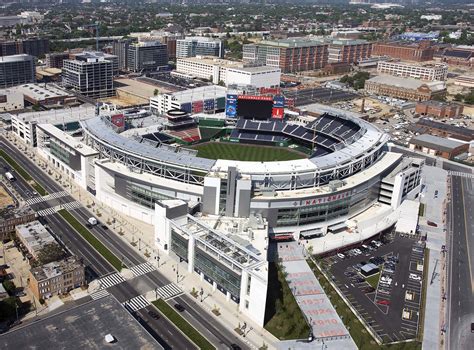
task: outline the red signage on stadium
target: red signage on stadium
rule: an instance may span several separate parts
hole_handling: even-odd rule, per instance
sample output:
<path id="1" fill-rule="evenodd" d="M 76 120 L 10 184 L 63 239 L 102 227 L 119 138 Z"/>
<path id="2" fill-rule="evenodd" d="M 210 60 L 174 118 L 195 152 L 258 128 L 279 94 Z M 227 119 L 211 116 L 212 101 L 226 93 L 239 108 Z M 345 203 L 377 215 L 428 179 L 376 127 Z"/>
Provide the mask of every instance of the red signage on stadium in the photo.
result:
<path id="1" fill-rule="evenodd" d="M 274 107 L 272 109 L 272 118 L 277 119 L 283 119 L 284 115 L 284 108 Z"/>
<path id="2" fill-rule="evenodd" d="M 271 96 L 263 96 L 245 95 L 238 95 L 238 99 L 248 100 L 265 101 L 273 101 L 273 97 Z"/>
<path id="3" fill-rule="evenodd" d="M 279 95 L 281 91 L 280 88 L 267 88 L 263 87 L 259 89 L 259 92 L 262 94 Z"/>
<path id="4" fill-rule="evenodd" d="M 347 193 L 343 193 L 326 197 L 303 201 L 302 204 L 307 206 L 312 205 L 330 202 L 341 199 L 349 197 L 350 192 L 345 192 Z"/>
<path id="5" fill-rule="evenodd" d="M 115 115 L 112 115 L 111 118 L 111 122 L 116 126 L 120 128 L 124 127 L 125 125 L 125 119 L 123 114 L 119 114 Z"/>

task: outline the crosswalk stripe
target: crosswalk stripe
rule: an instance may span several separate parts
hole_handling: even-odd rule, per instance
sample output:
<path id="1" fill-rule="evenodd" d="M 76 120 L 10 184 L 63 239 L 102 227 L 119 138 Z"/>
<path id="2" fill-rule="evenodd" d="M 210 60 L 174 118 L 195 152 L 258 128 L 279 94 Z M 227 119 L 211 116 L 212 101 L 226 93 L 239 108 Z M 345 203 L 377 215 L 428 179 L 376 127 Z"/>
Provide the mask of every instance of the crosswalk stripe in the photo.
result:
<path id="1" fill-rule="evenodd" d="M 93 300 L 96 300 L 105 297 L 109 295 L 108 291 L 104 289 L 100 290 L 91 294 L 90 295 Z"/>
<path id="2" fill-rule="evenodd" d="M 182 294 L 183 290 L 175 284 L 171 283 L 169 284 L 161 287 L 156 290 L 156 292 L 162 299 L 167 300 Z"/>
<path id="3" fill-rule="evenodd" d="M 66 191 L 60 191 L 58 192 L 53 193 L 43 196 L 39 196 L 26 200 L 26 202 L 28 205 L 40 203 L 46 201 L 63 197 L 68 195 L 70 194 Z"/>
<path id="4" fill-rule="evenodd" d="M 99 279 L 100 288 L 102 289 L 106 289 L 118 284 L 125 282 L 125 278 L 121 275 L 119 273 L 115 273 L 110 275 L 109 275 Z"/>
<path id="5" fill-rule="evenodd" d="M 148 262 L 147 262 L 131 267 L 130 269 L 135 276 L 137 277 L 156 270 L 154 266 Z"/>
<path id="6" fill-rule="evenodd" d="M 53 207 L 40 210 L 36 213 L 40 216 L 43 216 L 55 214 L 58 211 L 62 209 L 66 209 L 71 210 L 76 209 L 82 207 L 81 203 L 77 201 L 74 201 L 62 204 Z"/>
<path id="7" fill-rule="evenodd" d="M 142 295 L 133 298 L 121 304 L 130 311 L 134 312 L 144 308 L 150 305 L 149 301 Z"/>

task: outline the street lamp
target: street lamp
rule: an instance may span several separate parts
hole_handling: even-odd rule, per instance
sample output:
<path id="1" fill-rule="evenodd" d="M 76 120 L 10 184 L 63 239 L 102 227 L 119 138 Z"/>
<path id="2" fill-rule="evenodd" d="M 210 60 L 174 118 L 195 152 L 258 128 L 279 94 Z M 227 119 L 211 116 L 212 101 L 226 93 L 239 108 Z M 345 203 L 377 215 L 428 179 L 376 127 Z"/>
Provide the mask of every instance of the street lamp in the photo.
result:
<path id="1" fill-rule="evenodd" d="M 203 296 L 204 292 L 202 287 L 201 286 L 200 293 L 200 301 L 203 302 Z"/>

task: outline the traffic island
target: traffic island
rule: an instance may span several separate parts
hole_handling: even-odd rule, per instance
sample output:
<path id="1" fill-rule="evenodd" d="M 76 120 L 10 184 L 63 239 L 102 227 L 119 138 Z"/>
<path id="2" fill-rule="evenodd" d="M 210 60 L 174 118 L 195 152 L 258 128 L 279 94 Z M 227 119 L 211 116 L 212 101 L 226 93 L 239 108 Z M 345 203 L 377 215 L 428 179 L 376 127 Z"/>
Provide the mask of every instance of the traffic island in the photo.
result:
<path id="1" fill-rule="evenodd" d="M 216 349 L 208 340 L 193 327 L 168 304 L 162 299 L 157 300 L 152 302 L 155 307 L 170 321 L 186 336 L 197 346 L 201 349 L 208 350 Z"/>
<path id="2" fill-rule="evenodd" d="M 116 270 L 120 272 L 125 266 L 120 259 L 119 259 L 107 248 L 103 244 L 85 227 L 77 220 L 74 216 L 64 209 L 62 209 L 57 211 L 87 242 L 110 263 Z"/>

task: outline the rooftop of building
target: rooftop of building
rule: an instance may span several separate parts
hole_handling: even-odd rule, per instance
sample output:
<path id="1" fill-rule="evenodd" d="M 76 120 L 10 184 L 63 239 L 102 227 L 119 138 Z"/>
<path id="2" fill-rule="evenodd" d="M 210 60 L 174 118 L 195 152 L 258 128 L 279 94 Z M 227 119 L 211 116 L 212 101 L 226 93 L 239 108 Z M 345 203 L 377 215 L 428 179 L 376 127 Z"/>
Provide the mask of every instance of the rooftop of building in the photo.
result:
<path id="1" fill-rule="evenodd" d="M 68 308 L 64 311 L 44 316 L 39 319 L 28 322 L 23 326 L 17 327 L 0 337 L 0 348 L 7 349 L 27 349 L 33 345 L 38 349 L 48 349 L 52 348 L 65 349 L 104 349 L 112 346 L 117 350 L 139 349 L 144 350 L 162 350 L 163 348 L 125 309 L 112 295 Z M 116 341 L 112 345 L 106 342 L 105 337 L 108 333 L 114 336 Z"/>
<path id="2" fill-rule="evenodd" d="M 27 123 L 34 122 L 38 124 L 43 124 L 48 123 L 55 124 L 61 124 L 80 120 L 89 118 L 95 115 L 95 106 L 85 104 L 79 107 L 73 108 L 68 108 L 58 109 L 47 111 L 43 111 L 22 113 L 17 115 L 12 115 L 13 118 Z"/>
<path id="3" fill-rule="evenodd" d="M 41 281 L 48 280 L 54 277 L 60 276 L 67 273 L 72 272 L 84 266 L 78 257 L 72 256 L 65 259 L 58 261 L 51 262 L 31 269 L 30 271 L 37 281 Z"/>
<path id="4" fill-rule="evenodd" d="M 427 134 L 421 134 L 423 135 L 414 136 L 409 142 L 416 145 L 445 152 L 449 152 L 453 150 L 458 147 L 463 145 L 463 143 L 441 137 L 431 135 Z"/>
<path id="5" fill-rule="evenodd" d="M 223 97 L 226 95 L 227 89 L 226 87 L 219 86 L 213 85 L 208 86 L 204 86 L 171 93 L 165 95 L 172 96 L 172 99 L 181 103 L 186 103 L 191 102 L 197 100 L 201 100 L 214 99 L 219 97 Z"/>
<path id="6" fill-rule="evenodd" d="M 18 225 L 16 227 L 17 235 L 21 236 L 21 240 L 27 245 L 29 250 L 32 251 L 37 252 L 42 249 L 46 245 L 51 244 L 56 242 L 53 236 L 49 232 L 39 221 L 35 220 L 26 224 Z"/>
<path id="7" fill-rule="evenodd" d="M 139 48 L 142 47 L 155 47 L 160 46 L 158 47 L 165 46 L 167 45 L 162 43 L 159 41 L 155 40 L 151 40 L 149 41 L 142 41 L 131 43 L 130 42 L 130 47 L 135 47 Z"/>
<path id="8" fill-rule="evenodd" d="M 446 88 L 444 81 L 425 81 L 413 78 L 407 78 L 388 75 L 380 75 L 369 79 L 368 82 L 387 85 L 394 86 L 400 88 L 406 89 L 415 90 L 419 88 L 424 85 L 430 88 L 432 92 L 441 91 Z"/>
<path id="9" fill-rule="evenodd" d="M 262 41 L 255 45 L 263 46 L 284 47 L 292 48 L 307 47 L 325 45 L 324 38 L 302 37 L 295 37 L 291 38 L 277 40 L 268 40 Z"/>
<path id="10" fill-rule="evenodd" d="M 80 154 L 86 157 L 93 155 L 98 154 L 98 151 L 88 146 L 84 143 L 79 141 L 75 138 L 51 124 L 39 124 L 37 127 L 41 129 L 45 132 L 52 137 L 57 139 Z"/>
<path id="11" fill-rule="evenodd" d="M 49 98 L 53 98 L 70 96 L 70 93 L 52 84 L 46 84 L 30 83 L 16 86 L 12 89 L 25 95 L 32 98 L 32 99 L 40 101 Z"/>
<path id="12" fill-rule="evenodd" d="M 5 56 L 0 56 L 0 63 L 5 62 L 9 62 L 26 61 L 30 61 L 34 60 L 34 57 L 30 55 L 26 54 L 19 54 L 15 55 Z"/>
<path id="13" fill-rule="evenodd" d="M 214 56 L 201 56 L 197 55 L 199 56 L 193 57 L 177 58 L 177 63 L 181 62 L 179 61 L 186 62 L 191 62 L 204 64 L 211 65 L 217 65 L 223 67 L 243 67 L 244 65 L 242 62 L 238 61 L 233 61 L 225 59 L 218 58 Z"/>
<path id="14" fill-rule="evenodd" d="M 431 100 L 426 100 L 428 101 L 423 101 L 417 102 L 417 104 L 441 108 L 444 107 L 454 106 L 459 107 L 457 106 L 462 106 L 462 104 L 454 102 L 446 102 Z"/>
<path id="15" fill-rule="evenodd" d="M 188 36 L 183 39 L 179 39 L 176 41 L 189 41 L 208 42 L 221 43 L 221 40 L 216 38 L 209 37 L 195 36 Z"/>
<path id="16" fill-rule="evenodd" d="M 414 62 L 408 62 L 402 61 L 398 59 L 386 59 L 388 60 L 379 61 L 379 64 L 385 64 L 383 63 L 394 64 L 404 66 L 416 67 L 431 68 L 448 68 L 448 65 L 445 63 L 434 63 Z"/>
<path id="17" fill-rule="evenodd" d="M 470 140 L 474 140 L 474 130 L 466 128 L 457 127 L 453 125 L 448 124 L 430 120 L 426 118 L 421 118 L 413 127 L 415 128 L 409 128 L 416 133 L 416 129 L 431 128 L 442 130 L 453 134 L 464 135 Z"/>
<path id="18" fill-rule="evenodd" d="M 335 39 L 329 38 L 331 39 L 327 39 L 327 42 L 332 45 L 361 45 L 370 43 L 367 40 L 361 39 L 338 38 Z"/>

